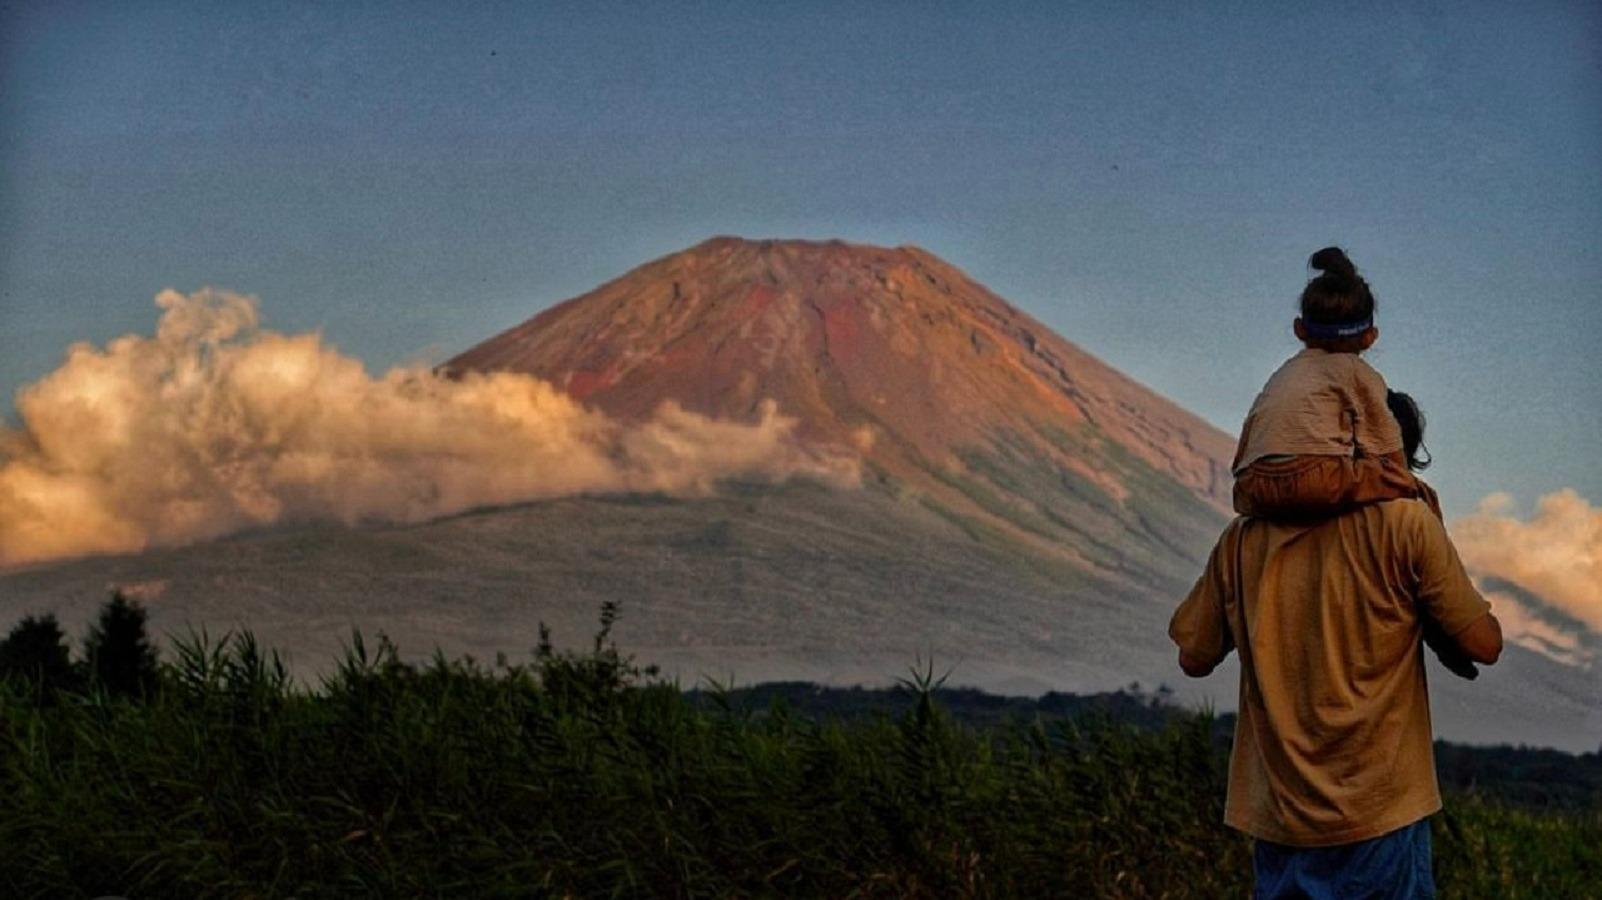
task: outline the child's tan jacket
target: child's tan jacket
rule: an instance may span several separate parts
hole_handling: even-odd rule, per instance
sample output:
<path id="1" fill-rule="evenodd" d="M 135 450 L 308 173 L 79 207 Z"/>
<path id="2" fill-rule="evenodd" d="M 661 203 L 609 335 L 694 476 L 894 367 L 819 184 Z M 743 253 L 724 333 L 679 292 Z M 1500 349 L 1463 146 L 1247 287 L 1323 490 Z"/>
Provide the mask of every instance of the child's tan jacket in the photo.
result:
<path id="1" fill-rule="evenodd" d="M 1263 457 L 1304 456 L 1383 457 L 1403 450 L 1401 431 L 1387 405 L 1387 386 L 1382 376 L 1356 353 L 1335 353 L 1307 347 L 1290 358 L 1269 379 L 1253 403 L 1244 423 L 1232 469 L 1235 475 Z"/>

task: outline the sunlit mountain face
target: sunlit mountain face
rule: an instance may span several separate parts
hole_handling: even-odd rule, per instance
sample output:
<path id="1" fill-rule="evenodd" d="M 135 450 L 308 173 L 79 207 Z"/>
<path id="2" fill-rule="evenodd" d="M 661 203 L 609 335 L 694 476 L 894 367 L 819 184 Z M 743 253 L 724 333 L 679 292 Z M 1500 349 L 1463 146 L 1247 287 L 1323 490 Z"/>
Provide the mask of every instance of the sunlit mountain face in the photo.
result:
<path id="1" fill-rule="evenodd" d="M 1094 577 L 1151 586 L 1190 570 L 1227 512 L 1229 437 L 1061 338 L 949 264 L 915 247 L 890 249 L 833 242 L 763 241 L 718 238 L 643 266 L 478 345 L 448 362 L 449 371 L 512 371 L 532 374 L 617 417 L 641 419 L 670 398 L 697 413 L 737 420 L 753 417 L 766 400 L 799 421 L 798 433 L 812 442 L 856 448 L 877 483 L 956 520 L 1046 556 L 1067 560 Z"/>
<path id="2" fill-rule="evenodd" d="M 1110 367 L 933 255 L 917 248 L 717 238 L 646 264 L 466 350 L 440 367 L 366 383 L 358 365 L 338 406 L 314 384 L 279 394 L 316 400 L 295 424 L 327 421 L 344 467 L 336 485 L 382 516 L 329 516 L 298 487 L 285 507 L 306 513 L 226 536 L 112 555 L 38 562 L 0 572 L 0 616 L 54 609 L 69 631 L 79 631 L 112 586 L 144 600 L 156 629 L 249 627 L 305 676 L 324 670 L 354 627 L 390 635 L 406 655 L 526 656 L 546 622 L 560 645 L 587 641 L 602 600 L 621 601 L 620 645 L 683 681 L 803 679 L 835 683 L 888 683 L 919 663 L 950 674 L 949 682 L 1020 694 L 1170 684 L 1182 698 L 1234 706 L 1233 665 L 1198 683 L 1180 676 L 1165 626 L 1228 517 L 1230 437 Z M 1437 731 L 1448 738 L 1596 749 L 1596 667 L 1512 644 L 1500 664 L 1471 685 L 1430 666 Z M 407 514 L 389 515 L 384 465 L 404 463 Z M 417 409 L 437 423 L 424 447 L 406 447 Z M 283 439 L 269 416 L 256 430 Z M 302 435 L 322 453 L 327 434 Z"/>

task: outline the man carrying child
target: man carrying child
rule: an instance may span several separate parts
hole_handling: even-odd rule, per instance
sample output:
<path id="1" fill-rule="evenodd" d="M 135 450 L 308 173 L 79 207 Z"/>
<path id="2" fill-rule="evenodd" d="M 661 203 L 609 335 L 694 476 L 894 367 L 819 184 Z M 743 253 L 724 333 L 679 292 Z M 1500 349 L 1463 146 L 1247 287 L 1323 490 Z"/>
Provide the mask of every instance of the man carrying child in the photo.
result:
<path id="1" fill-rule="evenodd" d="M 1440 809 L 1421 637 L 1454 672 L 1473 678 L 1473 663 L 1493 664 L 1501 650 L 1501 629 L 1471 582 L 1447 536 L 1432 491 L 1411 473 L 1422 438 L 1422 420 L 1410 402 L 1394 407 L 1415 413 L 1402 423 L 1390 411 L 1399 399 L 1358 355 L 1377 339 L 1372 293 L 1341 250 L 1330 247 L 1314 255 L 1312 265 L 1324 272 L 1305 288 L 1296 333 L 1306 346 L 1271 377 L 1246 418 L 1236 459 L 1236 518 L 1219 539 L 1200 578 L 1174 615 L 1169 629 L 1185 674 L 1202 678 L 1235 649 L 1240 657 L 1239 713 L 1231 756 L 1225 822 L 1253 836 L 1257 897 L 1434 897 L 1427 817 Z"/>

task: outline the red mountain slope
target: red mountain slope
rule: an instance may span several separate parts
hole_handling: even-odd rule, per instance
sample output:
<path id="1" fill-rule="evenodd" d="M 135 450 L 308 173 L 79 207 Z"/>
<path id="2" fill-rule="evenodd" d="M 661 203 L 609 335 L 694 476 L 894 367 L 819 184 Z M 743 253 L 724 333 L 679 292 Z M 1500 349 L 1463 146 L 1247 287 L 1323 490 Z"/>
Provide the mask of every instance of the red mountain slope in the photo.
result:
<path id="1" fill-rule="evenodd" d="M 1195 556 L 1194 527 L 1214 528 L 1227 505 L 1229 437 L 1076 347 L 944 261 L 916 247 L 884 248 L 838 242 L 757 241 L 720 237 L 644 265 L 586 294 L 560 304 L 448 361 L 448 370 L 509 370 L 531 373 L 616 416 L 639 417 L 667 398 L 719 417 L 747 418 L 769 397 L 808 440 L 857 446 L 880 481 L 978 525 L 1100 569 L 1139 569 L 1146 554 L 1117 552 L 1132 528 L 1138 543 L 1168 544 L 1162 555 Z"/>

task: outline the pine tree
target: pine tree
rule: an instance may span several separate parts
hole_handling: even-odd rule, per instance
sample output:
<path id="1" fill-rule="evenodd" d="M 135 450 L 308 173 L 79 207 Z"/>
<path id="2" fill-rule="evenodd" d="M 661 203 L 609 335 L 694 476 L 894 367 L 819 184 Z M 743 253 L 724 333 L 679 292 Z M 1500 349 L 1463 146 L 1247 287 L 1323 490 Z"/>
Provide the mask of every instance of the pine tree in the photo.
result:
<path id="1" fill-rule="evenodd" d="M 15 625 L 4 640 L 0 642 L 0 677 L 18 677 L 32 680 L 47 691 L 76 688 L 79 684 L 79 672 L 70 660 L 70 651 L 64 634 L 54 614 L 39 616 L 28 616 Z"/>
<path id="2" fill-rule="evenodd" d="M 111 695 L 141 698 L 153 692 L 157 677 L 156 649 L 149 642 L 146 631 L 146 611 L 139 603 L 127 600 L 119 591 L 114 591 L 109 601 L 102 606 L 99 617 L 85 641 L 85 657 L 92 682 Z"/>

